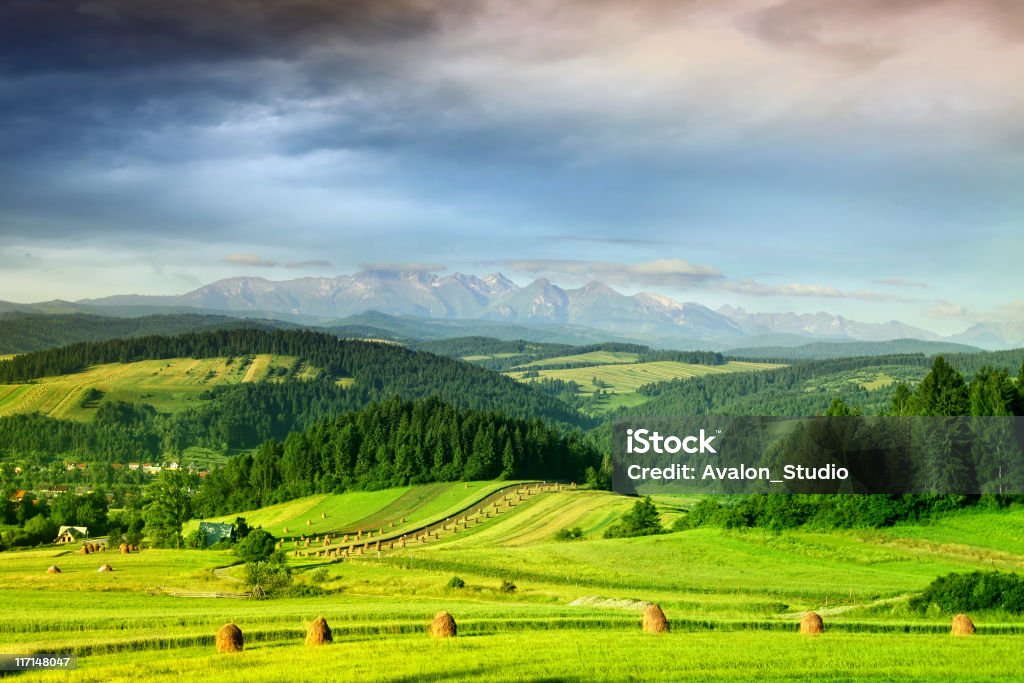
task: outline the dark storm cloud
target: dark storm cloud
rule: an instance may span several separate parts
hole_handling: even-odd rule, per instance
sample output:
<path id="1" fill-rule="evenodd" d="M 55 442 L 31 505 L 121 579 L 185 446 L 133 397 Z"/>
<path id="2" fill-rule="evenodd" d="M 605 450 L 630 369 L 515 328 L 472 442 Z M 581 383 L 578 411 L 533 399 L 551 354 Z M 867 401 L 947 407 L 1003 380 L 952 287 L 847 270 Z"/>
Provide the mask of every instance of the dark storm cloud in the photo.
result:
<path id="1" fill-rule="evenodd" d="M 4 47 L 0 63 L 9 74 L 32 74 L 59 71 L 131 70 L 140 68 L 202 64 L 208 67 L 236 60 L 289 58 L 323 45 L 325 41 L 346 41 L 356 44 L 403 41 L 435 31 L 444 5 L 447 11 L 466 10 L 464 2 L 432 3 L 397 0 L 344 0 L 339 2 L 295 0 L 12 0 L 0 4 L 0 42 Z"/>

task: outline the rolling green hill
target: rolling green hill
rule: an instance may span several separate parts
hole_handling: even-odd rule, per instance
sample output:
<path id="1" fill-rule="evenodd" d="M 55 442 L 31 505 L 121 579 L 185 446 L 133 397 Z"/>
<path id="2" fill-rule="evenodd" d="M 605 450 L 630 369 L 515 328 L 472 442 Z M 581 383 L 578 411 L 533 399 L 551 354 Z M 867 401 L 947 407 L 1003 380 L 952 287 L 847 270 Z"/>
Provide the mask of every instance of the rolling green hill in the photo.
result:
<path id="1" fill-rule="evenodd" d="M 289 377 L 301 380 L 314 379 L 320 374 L 317 369 L 299 362 L 296 357 L 267 354 L 259 354 L 242 358 L 168 359 L 94 365 L 82 372 L 39 378 L 28 383 L 0 385 L 0 417 L 17 414 L 36 413 L 56 418 L 83 421 L 92 419 L 103 402 L 117 401 L 149 404 L 162 413 L 174 413 L 201 399 L 201 395 L 214 387 L 267 380 L 282 381 Z"/>
<path id="2" fill-rule="evenodd" d="M 773 370 L 782 367 L 778 364 L 736 361 L 732 361 L 719 365 L 708 365 L 670 361 L 637 362 L 639 355 L 624 353 L 594 352 L 575 356 L 565 356 L 533 363 L 523 370 L 509 372 L 508 375 L 526 383 L 550 380 L 573 384 L 578 395 L 585 400 L 583 409 L 596 415 L 620 408 L 642 406 L 649 400 L 649 396 L 638 391 L 641 387 L 670 380 L 683 381 L 702 377 Z M 597 364 L 546 370 L 545 366 L 558 361 L 561 365 L 574 358 Z"/>
<path id="3" fill-rule="evenodd" d="M 79 313 L 49 314 L 14 312 L 0 313 L 0 353 L 21 353 L 68 345 L 77 342 L 92 342 L 120 338 L 154 335 L 169 335 L 213 329 L 227 329 L 250 328 L 272 329 L 291 328 L 296 326 L 276 320 L 254 320 L 218 315 L 196 314 L 168 314 L 133 317 L 116 317 Z"/>
<path id="4" fill-rule="evenodd" d="M 761 359 L 806 360 L 904 354 L 945 355 L 957 353 L 977 353 L 983 351 L 980 348 L 958 343 L 925 341 L 914 339 L 902 339 L 882 342 L 847 341 L 839 342 L 818 342 L 793 346 L 768 346 L 737 348 L 730 349 L 724 352 L 728 357 L 756 360 Z"/>

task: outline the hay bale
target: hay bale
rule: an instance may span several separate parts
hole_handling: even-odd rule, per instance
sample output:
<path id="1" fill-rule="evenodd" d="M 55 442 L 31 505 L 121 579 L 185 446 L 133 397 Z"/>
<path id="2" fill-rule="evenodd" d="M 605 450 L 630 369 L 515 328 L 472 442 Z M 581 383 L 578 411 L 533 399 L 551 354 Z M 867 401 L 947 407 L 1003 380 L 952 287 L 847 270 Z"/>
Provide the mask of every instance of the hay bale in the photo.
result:
<path id="1" fill-rule="evenodd" d="M 218 653 L 241 652 L 244 648 L 244 637 L 240 628 L 233 623 L 228 623 L 221 627 L 217 632 L 215 641 L 216 645 L 216 650 Z"/>
<path id="2" fill-rule="evenodd" d="M 112 567 L 108 564 L 102 564 L 97 570 L 97 572 L 111 572 L 113 571 Z"/>
<path id="3" fill-rule="evenodd" d="M 122 542 L 119 546 L 119 550 L 121 554 L 126 554 L 130 553 L 130 548 L 127 544 L 123 543 Z"/>
<path id="4" fill-rule="evenodd" d="M 434 638 L 442 638 L 455 637 L 457 633 L 457 627 L 454 618 L 446 611 L 441 611 L 435 616 L 430 625 L 430 635 Z"/>
<path id="5" fill-rule="evenodd" d="M 52 565 L 46 570 L 48 574 L 56 574 L 63 573 L 61 569 L 55 565 Z"/>
<path id="6" fill-rule="evenodd" d="M 89 554 L 89 550 L 88 547 L 83 545 L 78 552 L 79 552 L 79 554 L 85 555 Z"/>
<path id="7" fill-rule="evenodd" d="M 662 609 L 656 604 L 651 604 L 644 609 L 643 618 L 643 631 L 649 633 L 663 633 L 669 631 L 669 623 Z"/>
<path id="8" fill-rule="evenodd" d="M 965 614 L 959 613 L 952 619 L 951 634 L 955 636 L 962 636 L 973 635 L 977 632 L 975 626 L 972 620 Z"/>
<path id="9" fill-rule="evenodd" d="M 320 616 L 310 624 L 305 641 L 305 645 L 310 646 L 318 646 L 332 643 L 333 639 L 332 632 L 324 616 Z"/>
<path id="10" fill-rule="evenodd" d="M 804 635 L 817 635 L 824 633 L 823 622 L 821 616 L 814 612 L 806 612 L 801 619 L 799 632 Z"/>

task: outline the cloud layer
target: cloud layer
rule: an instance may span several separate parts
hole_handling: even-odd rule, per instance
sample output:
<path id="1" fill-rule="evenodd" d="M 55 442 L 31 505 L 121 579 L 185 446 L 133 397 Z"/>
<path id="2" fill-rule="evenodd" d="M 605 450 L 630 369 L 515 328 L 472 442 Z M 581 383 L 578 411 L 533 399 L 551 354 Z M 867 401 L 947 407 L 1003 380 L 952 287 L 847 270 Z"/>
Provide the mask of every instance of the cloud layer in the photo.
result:
<path id="1" fill-rule="evenodd" d="M 50 261 L 0 281 L 0 298 L 96 295 L 84 261 L 60 249 L 134 252 L 136 262 L 157 264 L 143 280 L 157 290 L 275 266 L 313 273 L 354 270 L 362 263 L 413 263 L 461 268 L 499 260 L 517 263 L 525 275 L 549 272 L 622 284 L 706 292 L 720 303 L 746 298 L 797 307 L 810 300 L 842 301 L 850 315 L 925 318 L 927 305 L 900 292 L 985 310 L 1000 310 L 1000 293 L 1020 289 L 1014 252 L 1021 250 L 1020 216 L 1024 215 L 1024 4 L 1010 0 L 525 0 L 513 3 L 470 0 L 182 0 L 13 0 L 0 6 L 0 261 L 23 264 L 17 253 L 41 253 Z M 134 285 L 140 279 L 134 265 L 123 277 Z"/>

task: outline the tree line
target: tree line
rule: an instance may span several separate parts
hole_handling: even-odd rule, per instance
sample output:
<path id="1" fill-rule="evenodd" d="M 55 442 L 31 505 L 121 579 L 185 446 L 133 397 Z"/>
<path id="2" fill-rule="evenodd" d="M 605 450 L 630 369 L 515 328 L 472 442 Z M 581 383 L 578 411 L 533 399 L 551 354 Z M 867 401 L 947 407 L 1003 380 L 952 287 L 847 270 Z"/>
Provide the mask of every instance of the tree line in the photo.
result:
<path id="1" fill-rule="evenodd" d="M 269 440 L 252 453 L 237 456 L 206 477 L 194 503 L 196 511 L 205 517 L 254 508 L 310 494 L 374 489 L 442 481 L 479 480 L 502 478 L 582 479 L 587 468 L 599 467 L 602 459 L 597 449 L 578 432 L 562 432 L 538 419 L 524 420 L 497 413 L 461 409 L 434 398 L 408 401 L 395 397 L 331 419 L 320 421 L 309 429 L 289 434 L 283 441 Z"/>

